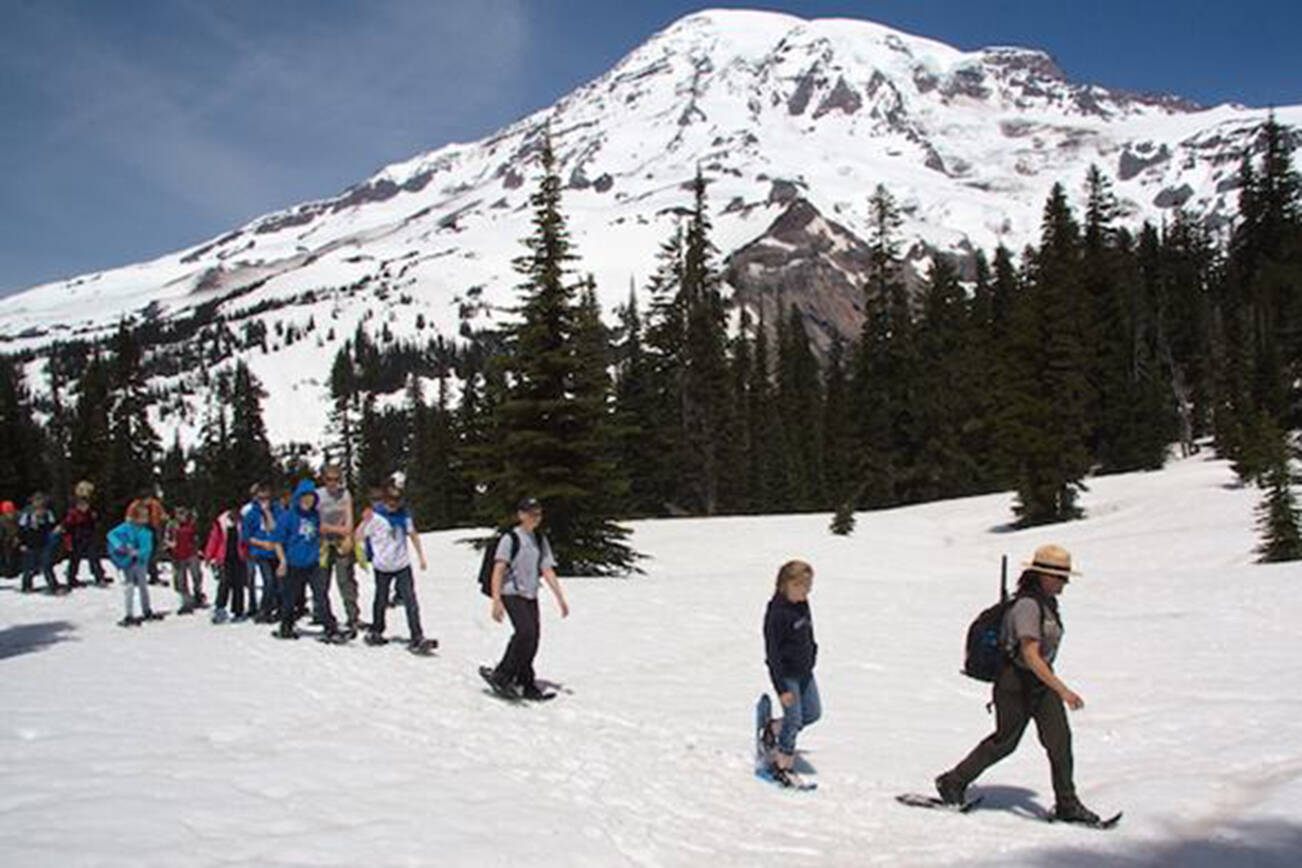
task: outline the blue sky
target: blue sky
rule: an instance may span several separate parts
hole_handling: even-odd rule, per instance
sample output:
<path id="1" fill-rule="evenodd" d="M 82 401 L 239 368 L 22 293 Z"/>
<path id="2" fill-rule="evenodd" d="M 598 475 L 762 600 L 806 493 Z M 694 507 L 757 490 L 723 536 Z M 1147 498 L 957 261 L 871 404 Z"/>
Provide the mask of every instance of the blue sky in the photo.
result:
<path id="1" fill-rule="evenodd" d="M 1016 44 L 1048 50 L 1073 79 L 1115 87 L 1172 92 L 1205 103 L 1302 104 L 1302 64 L 1297 59 L 1302 3 L 1279 0 L 1016 1 L 866 0 L 859 2 L 690 3 L 677 0 L 57 0 L 0 0 L 0 287 L 0 294 L 49 280 L 149 258 L 196 243 L 267 211 L 338 192 L 381 166 L 451 141 L 475 141 L 603 72 L 644 39 L 684 14 L 710 6 L 766 7 L 808 17 L 863 17 L 969 49 L 991 44 Z"/>

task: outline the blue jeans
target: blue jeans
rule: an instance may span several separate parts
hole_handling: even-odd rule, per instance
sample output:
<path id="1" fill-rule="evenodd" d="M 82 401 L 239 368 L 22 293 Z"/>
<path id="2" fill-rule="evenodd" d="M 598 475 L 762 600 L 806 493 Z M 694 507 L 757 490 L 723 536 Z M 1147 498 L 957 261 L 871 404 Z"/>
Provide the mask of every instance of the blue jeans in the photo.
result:
<path id="1" fill-rule="evenodd" d="M 250 595 L 252 599 L 253 591 L 254 575 L 260 575 L 262 579 L 261 594 L 261 604 L 257 611 L 258 615 L 268 619 L 277 612 L 281 601 L 281 581 L 276 574 L 276 569 L 278 562 L 275 558 L 251 558 L 249 562 L 253 567 L 250 572 Z"/>
<path id="2" fill-rule="evenodd" d="M 124 600 L 127 618 L 134 618 L 134 598 L 137 591 L 140 598 L 143 615 L 147 616 L 152 612 L 147 587 L 148 569 L 146 564 L 133 564 L 124 570 L 123 574 L 124 582 Z"/>
<path id="3" fill-rule="evenodd" d="M 782 681 L 784 692 L 794 693 L 795 701 L 789 706 L 781 706 L 783 710 L 783 720 L 778 739 L 778 751 L 789 756 L 795 753 L 796 738 L 802 729 L 817 721 L 822 715 L 821 703 L 815 678 L 812 673 L 802 689 L 799 679 L 787 678 Z"/>

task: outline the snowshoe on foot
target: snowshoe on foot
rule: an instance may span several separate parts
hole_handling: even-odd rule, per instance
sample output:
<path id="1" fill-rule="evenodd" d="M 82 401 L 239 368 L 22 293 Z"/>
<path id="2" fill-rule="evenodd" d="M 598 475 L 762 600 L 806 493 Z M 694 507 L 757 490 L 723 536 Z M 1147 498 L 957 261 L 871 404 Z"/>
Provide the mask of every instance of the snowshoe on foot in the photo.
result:
<path id="1" fill-rule="evenodd" d="M 534 702 L 539 702 L 548 701 L 555 698 L 556 694 L 553 692 L 541 690 L 537 685 L 530 685 L 521 690 L 521 698 Z"/>
<path id="2" fill-rule="evenodd" d="M 413 654 L 424 655 L 430 655 L 438 646 L 438 641 L 435 639 L 426 639 L 422 637 L 418 637 L 410 640 L 407 644 L 407 650 Z"/>
<path id="3" fill-rule="evenodd" d="M 369 632 L 364 641 L 369 646 L 373 646 L 373 647 L 386 645 L 389 641 L 379 633 Z"/>
<path id="4" fill-rule="evenodd" d="M 136 627 L 141 625 L 143 621 L 142 618 L 131 616 L 127 616 L 117 622 L 117 625 L 121 627 Z"/>
<path id="5" fill-rule="evenodd" d="M 144 620 L 153 621 L 161 621 L 165 616 L 164 612 L 149 611 L 144 614 Z"/>

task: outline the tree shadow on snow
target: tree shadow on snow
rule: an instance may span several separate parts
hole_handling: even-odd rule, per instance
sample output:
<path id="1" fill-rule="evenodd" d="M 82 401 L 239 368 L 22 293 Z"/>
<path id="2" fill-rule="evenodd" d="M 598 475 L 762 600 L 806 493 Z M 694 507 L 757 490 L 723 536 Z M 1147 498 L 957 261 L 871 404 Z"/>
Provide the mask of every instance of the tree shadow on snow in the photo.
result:
<path id="1" fill-rule="evenodd" d="M 1302 825 L 1283 821 L 1256 821 L 1228 825 L 1206 837 L 1127 846 L 1126 850 L 1111 849 L 1101 852 L 1089 852 L 1079 849 L 1060 848 L 1024 854 L 1025 864 L 1070 868 L 1155 868 L 1170 866 L 1185 868 L 1223 868 L 1227 866 L 1253 866 L 1257 868 L 1292 868 L 1302 863 Z"/>
<path id="2" fill-rule="evenodd" d="M 46 622 L 13 626 L 0 631 L 0 659 L 5 659 L 27 653 L 38 651 L 62 641 L 66 641 L 74 638 L 70 635 L 76 628 L 72 623 L 65 621 Z"/>

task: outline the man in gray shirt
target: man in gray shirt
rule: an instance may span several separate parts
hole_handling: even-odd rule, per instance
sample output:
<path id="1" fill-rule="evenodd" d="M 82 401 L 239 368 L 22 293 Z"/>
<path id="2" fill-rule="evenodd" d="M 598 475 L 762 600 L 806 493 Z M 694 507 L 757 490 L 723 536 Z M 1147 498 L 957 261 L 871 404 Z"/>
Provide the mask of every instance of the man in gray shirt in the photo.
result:
<path id="1" fill-rule="evenodd" d="M 536 683 L 533 663 L 537 653 L 540 635 L 540 623 L 537 596 L 543 579 L 556 597 L 563 618 L 568 616 L 569 609 L 554 569 L 555 563 L 549 542 L 537 531 L 543 517 L 542 506 L 535 498 L 522 499 L 517 506 L 518 525 L 500 538 L 495 555 L 495 564 L 491 581 L 491 617 L 500 624 L 504 616 L 509 616 L 514 633 L 497 668 L 481 667 L 481 673 L 498 694 L 532 700 L 550 699 L 553 695 L 540 690 Z"/>

